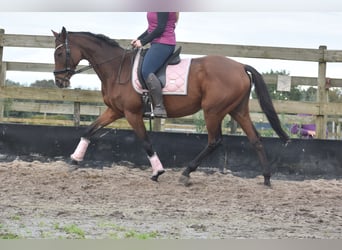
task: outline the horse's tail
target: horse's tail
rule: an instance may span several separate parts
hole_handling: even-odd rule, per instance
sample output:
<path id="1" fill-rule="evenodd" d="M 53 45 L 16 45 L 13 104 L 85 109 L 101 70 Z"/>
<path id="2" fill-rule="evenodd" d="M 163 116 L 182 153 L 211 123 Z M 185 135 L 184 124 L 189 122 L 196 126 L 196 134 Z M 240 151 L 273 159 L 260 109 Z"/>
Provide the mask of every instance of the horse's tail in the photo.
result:
<path id="1" fill-rule="evenodd" d="M 258 97 L 260 105 L 268 120 L 269 121 L 271 126 L 280 138 L 280 139 L 284 141 L 285 144 L 289 142 L 289 137 L 282 127 L 280 121 L 273 105 L 271 97 L 269 93 L 265 82 L 262 76 L 256 69 L 251 66 L 247 65 L 244 66 L 244 67 L 246 71 L 250 72 L 252 75 L 252 81 L 254 84 L 256 93 Z"/>

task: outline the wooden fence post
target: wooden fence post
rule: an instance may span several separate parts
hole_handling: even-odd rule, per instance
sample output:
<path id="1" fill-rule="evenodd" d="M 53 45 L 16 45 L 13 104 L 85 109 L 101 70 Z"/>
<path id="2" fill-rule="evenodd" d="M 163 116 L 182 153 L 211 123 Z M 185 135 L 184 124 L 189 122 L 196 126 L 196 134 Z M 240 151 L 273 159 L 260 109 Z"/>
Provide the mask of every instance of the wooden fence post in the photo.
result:
<path id="1" fill-rule="evenodd" d="M 81 103 L 79 102 L 74 102 L 74 126 L 78 127 L 79 125 L 80 127 L 80 109 Z"/>
<path id="2" fill-rule="evenodd" d="M 230 119 L 230 134 L 234 135 L 235 134 L 237 133 L 237 123 L 231 116 Z"/>
<path id="3" fill-rule="evenodd" d="M 320 54 L 318 73 L 318 83 L 317 98 L 317 102 L 319 106 L 319 113 L 316 118 L 316 134 L 318 139 L 326 139 L 327 119 L 327 115 L 324 115 L 324 108 L 326 105 L 328 101 L 328 91 L 325 87 L 326 81 L 326 69 L 327 65 L 326 64 L 325 55 L 327 48 L 327 46 L 319 46 Z"/>
<path id="4" fill-rule="evenodd" d="M 0 29 L 0 87 L 4 86 L 5 85 L 6 73 L 6 68 L 4 63 L 3 62 L 3 49 L 4 31 L 5 33 L 4 29 Z M 4 120 L 3 119 L 4 113 L 4 101 L 1 97 L 0 100 L 0 121 Z"/>
<path id="5" fill-rule="evenodd" d="M 4 72 L 2 68 L 3 64 L 3 57 L 4 35 L 4 31 L 5 33 L 4 29 L 0 29 L 0 86 L 3 86 L 5 82 L 3 81 L 4 77 Z"/>
<path id="6" fill-rule="evenodd" d="M 152 131 L 161 131 L 162 126 L 161 123 L 162 119 L 160 118 L 154 118 L 153 121 L 153 126 Z"/>

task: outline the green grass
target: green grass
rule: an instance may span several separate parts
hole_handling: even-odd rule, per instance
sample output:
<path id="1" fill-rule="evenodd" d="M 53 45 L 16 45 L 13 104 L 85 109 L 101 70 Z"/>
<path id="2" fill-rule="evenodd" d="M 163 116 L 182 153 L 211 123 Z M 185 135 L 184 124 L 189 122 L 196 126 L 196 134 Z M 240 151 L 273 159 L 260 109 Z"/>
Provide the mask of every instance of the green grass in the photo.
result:
<path id="1" fill-rule="evenodd" d="M 22 218 L 18 215 L 13 215 L 11 218 L 13 220 L 18 221 Z"/>
<path id="2" fill-rule="evenodd" d="M 140 240 L 149 239 L 156 239 L 159 235 L 158 231 L 144 232 L 138 232 L 137 230 L 128 228 L 109 222 L 102 222 L 97 224 L 99 228 L 103 228 L 105 233 L 101 238 L 112 239 L 136 239 Z M 43 239 L 48 238 L 53 238 L 64 239 L 68 238 L 77 239 L 86 239 L 86 233 L 78 225 L 74 224 L 61 225 L 57 222 L 49 225 L 52 227 L 52 230 L 47 230 L 45 229 L 40 231 L 40 235 L 39 237 Z M 6 229 L 4 225 L 0 223 L 0 239 L 22 239 L 27 236 L 20 235 L 13 233 Z M 41 222 L 37 225 L 40 227 L 45 227 L 47 226 L 46 222 Z M 20 216 L 14 216 L 10 219 L 16 220 L 20 220 Z M 56 235 L 56 231 L 61 232 Z M 30 233 L 27 228 L 27 233 Z M 62 233 L 62 235 L 58 235 L 58 234 Z"/>
<path id="3" fill-rule="evenodd" d="M 112 229 L 108 234 L 108 238 L 113 239 L 118 239 L 122 238 L 127 239 L 153 239 L 157 238 L 159 234 L 156 231 L 144 233 L 140 233 L 135 230 L 129 229 L 126 228 L 115 224 L 110 222 L 102 222 L 98 224 L 99 227 L 104 228 Z"/>
<path id="4" fill-rule="evenodd" d="M 56 230 L 62 231 L 70 235 L 74 236 L 79 239 L 83 239 L 85 238 L 85 234 L 83 230 L 76 225 L 74 224 L 66 225 L 62 227 L 61 227 L 59 223 L 58 222 L 53 224 L 53 229 Z"/>
<path id="5" fill-rule="evenodd" d="M 58 222 L 54 224 L 53 227 L 55 230 L 59 230 L 60 228 L 60 226 Z"/>
<path id="6" fill-rule="evenodd" d="M 129 230 L 131 231 L 126 232 L 124 236 L 127 239 L 153 239 L 157 238 L 158 234 L 157 232 L 140 233 L 137 232 L 133 230 Z"/>
<path id="7" fill-rule="evenodd" d="M 63 228 L 66 233 L 75 235 L 79 237 L 80 238 L 85 238 L 85 234 L 84 231 L 74 224 L 72 224 L 70 225 L 64 226 Z"/>
<path id="8" fill-rule="evenodd" d="M 0 233 L 0 239 L 19 239 L 21 238 L 17 235 L 12 233 Z"/>
<path id="9" fill-rule="evenodd" d="M 21 238 L 17 235 L 13 233 L 8 232 L 8 230 L 6 230 L 3 224 L 0 224 L 0 239 L 17 239 Z"/>
<path id="10" fill-rule="evenodd" d="M 121 226 L 117 225 L 113 223 L 107 222 L 102 222 L 97 225 L 101 228 L 109 228 L 113 229 L 117 231 L 123 232 L 127 230 L 127 229 Z"/>
<path id="11" fill-rule="evenodd" d="M 6 228 L 5 230 L 3 224 L 0 224 L 0 230 L 1 228 L 0 235 L 0 239 L 19 239 L 20 237 L 19 235 L 9 232 L 8 231 Z M 1 232 L 2 231 L 4 232 Z"/>

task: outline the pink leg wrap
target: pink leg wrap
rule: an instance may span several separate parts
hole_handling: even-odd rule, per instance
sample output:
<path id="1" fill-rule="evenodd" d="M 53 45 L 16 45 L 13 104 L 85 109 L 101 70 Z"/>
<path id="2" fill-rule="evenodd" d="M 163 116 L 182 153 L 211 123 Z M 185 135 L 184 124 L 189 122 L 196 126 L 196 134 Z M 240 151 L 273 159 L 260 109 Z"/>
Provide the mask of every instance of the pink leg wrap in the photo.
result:
<path id="1" fill-rule="evenodd" d="M 90 142 L 88 139 L 81 137 L 80 141 L 77 147 L 72 155 L 70 156 L 71 158 L 72 159 L 76 161 L 82 161 L 86 152 L 88 146 Z"/>
<path id="2" fill-rule="evenodd" d="M 152 168 L 152 174 L 153 176 L 158 175 L 158 172 L 163 171 L 164 171 L 164 169 L 162 163 L 161 163 L 159 158 L 157 154 L 155 152 L 154 155 L 152 157 L 148 157 L 149 160 L 151 164 Z"/>

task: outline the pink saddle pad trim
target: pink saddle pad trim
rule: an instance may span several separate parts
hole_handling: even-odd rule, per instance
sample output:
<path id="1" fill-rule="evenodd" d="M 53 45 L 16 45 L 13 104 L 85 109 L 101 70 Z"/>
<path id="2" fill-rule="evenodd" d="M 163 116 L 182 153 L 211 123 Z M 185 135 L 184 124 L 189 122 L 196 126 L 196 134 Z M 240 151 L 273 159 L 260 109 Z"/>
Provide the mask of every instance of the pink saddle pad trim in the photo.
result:
<path id="1" fill-rule="evenodd" d="M 181 59 L 181 63 L 174 65 L 168 65 L 166 71 L 166 84 L 163 90 L 163 95 L 187 95 L 188 75 L 191 62 L 191 57 L 186 59 Z M 141 94 L 145 91 L 142 86 L 138 78 L 137 72 L 140 56 L 140 52 L 138 52 L 135 59 L 132 71 L 132 83 L 134 88 L 137 92 Z"/>

